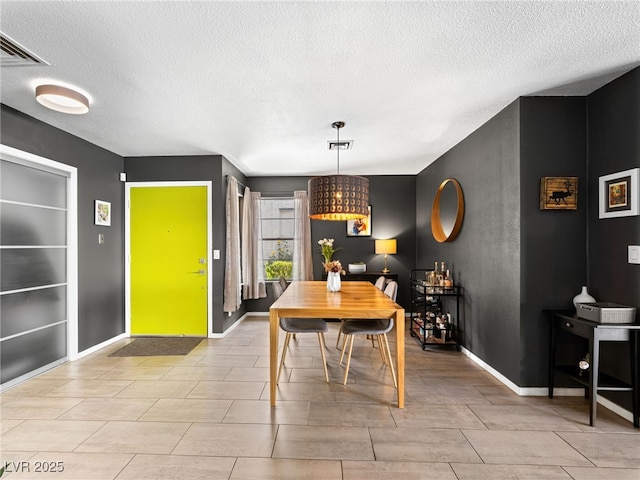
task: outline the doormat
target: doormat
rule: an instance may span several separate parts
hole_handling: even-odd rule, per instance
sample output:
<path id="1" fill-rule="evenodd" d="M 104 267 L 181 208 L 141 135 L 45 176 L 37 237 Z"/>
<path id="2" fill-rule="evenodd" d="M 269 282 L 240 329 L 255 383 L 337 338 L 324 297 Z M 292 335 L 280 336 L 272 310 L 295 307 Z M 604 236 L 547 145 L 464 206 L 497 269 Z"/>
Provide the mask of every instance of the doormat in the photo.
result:
<path id="1" fill-rule="evenodd" d="M 203 339 L 203 337 L 140 337 L 135 339 L 124 347 L 109 355 L 111 357 L 151 356 L 163 356 L 186 355 L 194 349 Z"/>

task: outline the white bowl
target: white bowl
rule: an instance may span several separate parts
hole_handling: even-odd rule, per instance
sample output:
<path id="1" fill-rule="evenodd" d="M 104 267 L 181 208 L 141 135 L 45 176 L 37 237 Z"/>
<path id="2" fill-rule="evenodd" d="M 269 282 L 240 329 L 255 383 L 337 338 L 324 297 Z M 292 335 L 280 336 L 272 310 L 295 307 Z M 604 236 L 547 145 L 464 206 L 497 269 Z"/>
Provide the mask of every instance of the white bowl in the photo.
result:
<path id="1" fill-rule="evenodd" d="M 366 271 L 366 264 L 348 264 L 348 269 L 350 273 L 365 273 Z"/>

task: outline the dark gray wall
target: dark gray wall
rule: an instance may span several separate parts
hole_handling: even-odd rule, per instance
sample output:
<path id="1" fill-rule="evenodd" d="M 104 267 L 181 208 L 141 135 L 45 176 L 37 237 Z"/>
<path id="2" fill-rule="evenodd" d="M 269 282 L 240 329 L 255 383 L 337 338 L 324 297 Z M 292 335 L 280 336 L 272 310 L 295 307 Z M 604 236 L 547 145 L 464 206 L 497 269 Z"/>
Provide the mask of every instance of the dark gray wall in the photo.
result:
<path id="1" fill-rule="evenodd" d="M 588 197 L 586 154 L 586 99 L 582 97 L 522 97 L 520 101 L 520 132 L 521 230 L 520 325 L 520 386 L 545 386 L 549 377 L 546 370 L 549 341 L 549 320 L 542 310 L 546 308 L 573 308 L 572 299 L 586 283 L 586 225 Z M 577 176 L 577 210 L 539 210 L 540 178 L 562 176 Z M 575 354 L 581 358 L 584 352 L 580 351 Z"/>
<path id="2" fill-rule="evenodd" d="M 640 245 L 640 216 L 599 219 L 598 210 L 598 187 L 599 177 L 621 171 L 640 167 L 640 66 L 590 95 L 587 102 L 589 117 L 589 208 L 588 246 L 589 250 L 588 267 L 590 293 L 599 301 L 608 301 L 640 307 L 640 266 L 627 263 L 628 252 L 627 245 Z"/>
<path id="3" fill-rule="evenodd" d="M 123 207 L 124 185 L 119 179 L 119 173 L 123 171 L 123 161 L 121 157 L 6 106 L 1 105 L 2 143 L 6 145 L 65 164 L 77 167 L 78 171 L 78 334 L 79 352 L 124 333 L 124 244 L 123 239 L 124 211 Z M 112 212 L 111 227 L 94 226 L 94 202 L 98 199 L 111 202 Z M 105 234 L 105 244 L 98 245 L 99 233 Z"/>
<path id="4" fill-rule="evenodd" d="M 212 275 L 212 297 L 210 304 L 213 309 L 212 314 L 212 333 L 222 333 L 247 311 L 244 303 L 239 310 L 230 316 L 223 311 L 224 274 L 226 227 L 225 201 L 226 189 L 226 175 L 234 175 L 240 182 L 244 183 L 244 175 L 222 156 L 216 155 L 195 156 L 124 157 L 124 166 L 128 182 L 175 181 L 212 181 L 212 203 L 211 207 L 212 219 L 212 248 L 221 250 L 221 260 L 213 260 L 213 252 L 209 252 L 210 265 L 213 270 Z"/>
<path id="5" fill-rule="evenodd" d="M 520 104 L 517 100 L 423 171 L 417 177 L 417 215 L 416 219 L 417 237 L 416 264 L 422 268 L 433 268 L 434 261 L 445 261 L 452 269 L 455 282 L 463 287 L 464 293 L 460 338 L 463 345 L 488 364 L 516 383 L 519 381 L 520 369 L 520 203 L 519 126 Z M 440 183 L 447 178 L 457 179 L 461 185 L 465 201 L 465 216 L 459 236 L 452 242 L 439 243 L 434 240 L 431 232 L 430 215 L 433 200 Z"/>
<path id="6" fill-rule="evenodd" d="M 444 260 L 453 265 L 455 278 L 465 289 L 465 309 L 463 321 L 463 345 L 520 387 L 539 387 L 547 385 L 548 321 L 542 313 L 543 308 L 572 308 L 571 299 L 585 284 L 598 300 L 638 306 L 640 301 L 640 269 L 627 263 L 627 245 L 640 243 L 640 222 L 637 217 L 598 220 L 598 176 L 640 166 L 640 69 L 637 68 L 587 97 L 524 97 L 517 100 L 417 176 L 417 264 L 430 267 L 434 260 Z M 438 244 L 431 238 L 429 210 L 439 182 L 448 177 L 459 179 L 465 194 L 466 214 L 460 237 L 450 244 Z M 578 211 L 540 211 L 539 206 L 539 181 L 543 176 L 578 176 Z M 629 380 L 629 352 L 624 347 L 604 346 L 603 368 L 622 379 Z M 621 403 L 628 404 L 626 396 Z"/>
<path id="7" fill-rule="evenodd" d="M 627 263 L 628 245 L 640 245 L 640 216 L 599 219 L 598 208 L 598 187 L 599 177 L 640 166 L 640 68 L 637 68 L 593 93 L 587 98 L 589 139 L 588 143 L 589 157 L 588 248 L 588 284 L 590 293 L 599 301 L 608 301 L 638 308 L 636 320 L 640 320 L 640 265 Z M 618 344 L 604 344 L 602 354 L 602 368 L 609 373 L 626 381 L 630 381 L 629 351 Z M 607 392 L 606 396 L 630 409 L 630 394 L 613 395 Z"/>
<path id="8" fill-rule="evenodd" d="M 321 238 L 335 238 L 334 246 L 342 248 L 334 257 L 342 261 L 344 268 L 350 263 L 362 261 L 367 262 L 367 272 L 382 271 L 384 261 L 383 256 L 374 254 L 374 239 L 394 238 L 398 239 L 398 255 L 388 255 L 387 263 L 389 270 L 399 275 L 399 289 L 397 302 L 408 309 L 409 301 L 408 281 L 410 269 L 414 268 L 415 242 L 415 176 L 367 176 L 370 183 L 370 203 L 372 207 L 372 237 L 346 237 L 346 222 L 318 221 L 312 219 L 311 226 L 314 243 L 314 278 L 320 280 L 322 273 L 322 257 L 316 243 Z M 292 192 L 296 190 L 307 190 L 308 177 L 248 177 L 247 182 L 252 190 L 268 193 Z M 273 300 L 269 289 L 267 299 L 247 302 L 249 311 L 267 311 Z"/>

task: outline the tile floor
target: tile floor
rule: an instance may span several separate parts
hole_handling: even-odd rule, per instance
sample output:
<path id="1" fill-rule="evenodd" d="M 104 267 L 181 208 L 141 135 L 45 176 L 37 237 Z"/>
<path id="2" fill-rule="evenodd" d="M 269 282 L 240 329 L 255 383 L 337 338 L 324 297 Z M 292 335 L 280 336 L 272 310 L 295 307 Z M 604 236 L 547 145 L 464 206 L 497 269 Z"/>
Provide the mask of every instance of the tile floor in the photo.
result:
<path id="1" fill-rule="evenodd" d="M 335 348 L 338 323 L 331 323 L 326 345 L 331 383 L 325 383 L 316 335 L 301 335 L 292 345 L 280 383 L 277 408 L 269 407 L 268 318 L 252 316 L 223 339 L 206 339 L 187 356 L 115 358 L 107 355 L 130 341 L 124 340 L 73 363 L 67 363 L 11 389 L 1 395 L 1 463 L 7 467 L 3 478 L 20 479 L 142 480 L 146 479 L 311 480 L 511 479 L 640 480 L 640 430 L 600 406 L 597 428 L 589 427 L 587 402 L 581 397 L 518 397 L 462 354 L 444 349 L 423 352 L 414 340 L 406 338 L 406 409 L 396 409 L 393 382 L 376 349 L 364 340 L 356 341 L 348 386 L 342 386 L 343 368 L 338 365 L 339 353 Z M 43 472 L 63 467 L 62 473 Z"/>

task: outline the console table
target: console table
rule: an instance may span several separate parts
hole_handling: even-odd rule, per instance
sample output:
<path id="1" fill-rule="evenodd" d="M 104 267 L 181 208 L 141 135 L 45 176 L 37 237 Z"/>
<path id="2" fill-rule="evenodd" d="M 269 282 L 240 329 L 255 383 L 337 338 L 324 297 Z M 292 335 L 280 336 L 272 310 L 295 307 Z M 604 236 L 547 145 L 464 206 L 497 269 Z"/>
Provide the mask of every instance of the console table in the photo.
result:
<path id="1" fill-rule="evenodd" d="M 368 281 L 373 284 L 380 276 L 384 276 L 386 278 L 386 282 L 393 281 L 398 281 L 398 273 L 367 272 L 359 273 L 352 273 L 348 272 L 343 276 L 341 278 L 342 281 Z M 327 276 L 326 272 L 322 272 L 322 280 L 326 280 Z"/>
<path id="2" fill-rule="evenodd" d="M 589 399 L 590 425 L 595 426 L 596 420 L 597 393 L 603 391 L 631 391 L 632 399 L 633 423 L 636 428 L 640 427 L 638 385 L 639 362 L 638 357 L 638 334 L 640 330 L 640 324 L 603 324 L 576 317 L 575 311 L 557 310 L 544 310 L 551 322 L 548 394 L 549 398 L 553 398 L 554 381 L 556 372 L 564 373 L 585 387 L 585 397 Z M 599 371 L 600 355 L 600 342 L 629 342 L 630 350 L 631 374 L 631 383 L 628 384 Z M 590 367 L 586 376 L 579 376 L 578 357 L 573 365 L 556 365 L 556 353 L 559 346 L 559 334 L 562 330 L 574 336 L 581 337 L 588 340 L 588 350 L 590 357 Z"/>

